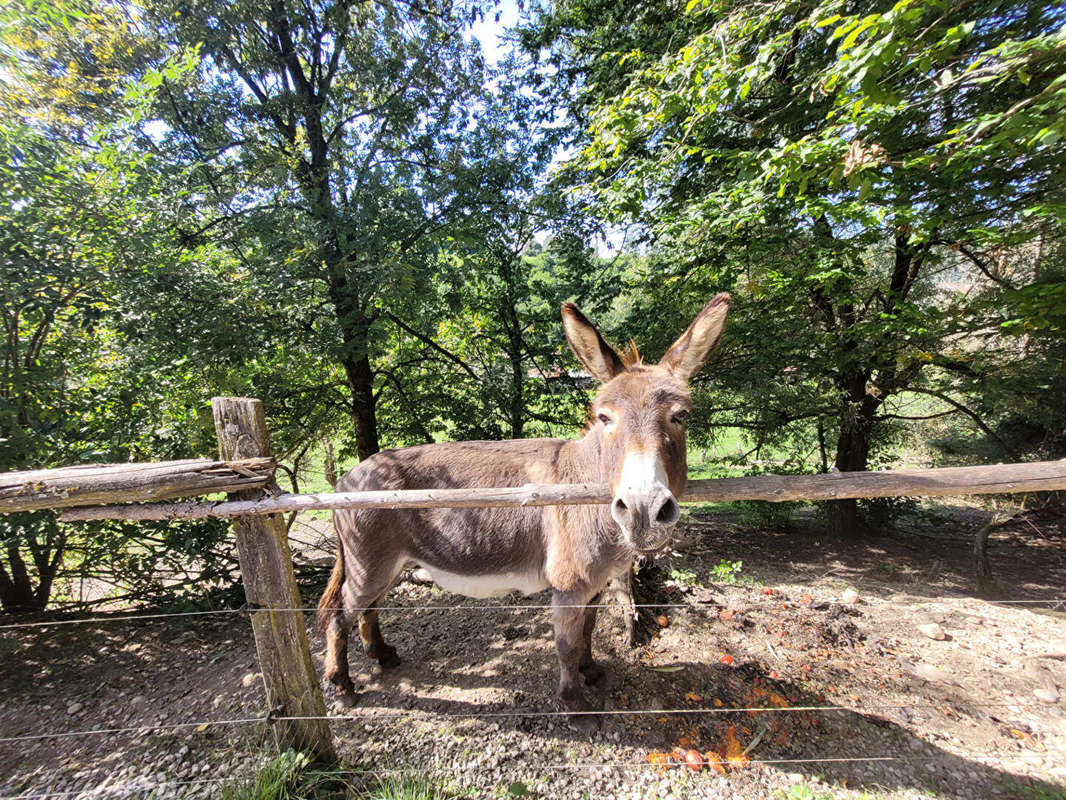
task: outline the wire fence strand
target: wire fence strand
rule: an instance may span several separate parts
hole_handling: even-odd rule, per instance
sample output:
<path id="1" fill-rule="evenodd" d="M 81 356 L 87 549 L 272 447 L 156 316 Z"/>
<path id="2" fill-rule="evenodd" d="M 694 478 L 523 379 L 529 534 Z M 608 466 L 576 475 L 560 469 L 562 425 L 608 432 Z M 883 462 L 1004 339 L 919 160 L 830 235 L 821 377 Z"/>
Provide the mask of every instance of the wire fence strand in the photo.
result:
<path id="1" fill-rule="evenodd" d="M 365 709 L 338 715 L 297 716 L 279 715 L 181 722 L 18 735 L 0 738 L 1 743 L 115 734 L 196 728 L 206 730 L 211 727 L 289 721 L 313 721 L 324 720 L 332 722 L 354 721 L 368 718 L 379 719 L 417 718 L 439 720 L 469 719 L 548 718 L 641 716 L 664 716 L 721 715 L 735 713 L 760 714 L 807 713 L 861 713 L 902 709 L 925 710 L 939 710 L 950 704 L 946 703 L 918 703 L 865 704 L 858 708 L 840 705 L 708 707 L 662 709 L 611 709 L 574 712 L 561 710 L 539 711 L 480 711 L 440 713 L 407 709 L 403 710 Z M 1035 704 L 1003 703 L 967 704 L 968 708 L 978 709 L 1007 708 L 1025 710 L 1041 707 Z"/>
<path id="2" fill-rule="evenodd" d="M 251 776 L 227 776 L 180 780 L 165 780 L 153 786 L 106 787 L 1 795 L 0 800 L 45 800 L 89 793 L 103 798 L 128 797 L 138 794 L 150 795 L 159 791 L 186 786 L 248 781 Z M 927 755 L 912 754 L 894 755 L 878 755 L 752 759 L 739 762 L 724 762 L 732 770 L 756 767 L 798 765 L 894 762 L 923 763 L 934 761 L 943 756 L 935 754 Z M 550 771 L 555 772 L 587 769 L 608 770 L 655 769 L 663 771 L 684 766 L 680 763 L 662 764 L 645 761 L 532 763 L 513 763 L 515 773 L 525 770 Z M 413 765 L 406 767 L 369 767 L 362 769 L 324 770 L 311 772 L 312 776 L 324 778 L 358 777 L 437 773 L 469 773 L 470 765 Z M 995 753 L 948 753 L 954 757 L 988 764 L 1066 756 L 1066 749 L 1036 753 L 999 754 Z"/>
<path id="3" fill-rule="evenodd" d="M 360 613 L 365 611 L 392 612 L 427 611 L 501 611 L 571 609 L 575 608 L 628 610 L 633 609 L 673 609 L 712 610 L 722 604 L 712 601 L 704 603 L 697 602 L 683 603 L 638 603 L 634 604 L 614 603 L 574 604 L 465 604 L 439 605 L 402 605 L 321 609 L 328 611 L 345 611 L 349 613 Z M 0 630 L 85 624 L 107 623 L 172 618 L 254 613 L 262 611 L 300 613 L 317 613 L 320 609 L 314 606 L 285 608 L 253 607 L 246 605 L 242 607 L 196 611 L 159 612 L 110 616 L 98 616 L 81 619 L 49 620 L 0 625 Z M 1046 599 L 992 601 L 991 605 L 1041 605 L 1066 606 L 1066 597 Z M 753 607 L 749 602 L 745 610 L 761 607 L 778 606 L 782 603 L 793 607 L 810 608 L 806 604 L 780 598 L 775 600 L 757 603 Z M 935 598 L 940 602 L 969 599 L 965 597 L 952 598 Z M 909 604 L 924 604 L 931 601 L 919 598 Z"/>

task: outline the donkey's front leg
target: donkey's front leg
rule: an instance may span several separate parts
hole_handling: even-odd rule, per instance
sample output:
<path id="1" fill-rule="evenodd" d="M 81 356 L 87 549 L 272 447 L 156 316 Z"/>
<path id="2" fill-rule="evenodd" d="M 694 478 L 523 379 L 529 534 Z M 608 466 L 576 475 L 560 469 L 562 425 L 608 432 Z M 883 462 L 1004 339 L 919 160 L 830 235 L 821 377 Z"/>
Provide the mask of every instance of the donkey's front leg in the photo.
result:
<path id="1" fill-rule="evenodd" d="M 578 667 L 587 684 L 594 684 L 600 681 L 605 675 L 603 667 L 592 658 L 592 638 L 597 617 L 598 607 L 602 594 L 598 594 L 589 602 L 589 606 L 586 610 L 583 622 L 583 653 Z"/>
<path id="2" fill-rule="evenodd" d="M 555 640 L 560 666 L 560 678 L 559 695 L 566 709 L 572 712 L 586 712 L 593 709 L 584 693 L 581 672 L 582 662 L 586 656 L 585 627 L 587 598 L 557 591 L 553 595 L 553 611 Z M 578 713 L 571 718 L 572 722 L 584 728 L 593 728 L 599 723 L 595 716 Z"/>

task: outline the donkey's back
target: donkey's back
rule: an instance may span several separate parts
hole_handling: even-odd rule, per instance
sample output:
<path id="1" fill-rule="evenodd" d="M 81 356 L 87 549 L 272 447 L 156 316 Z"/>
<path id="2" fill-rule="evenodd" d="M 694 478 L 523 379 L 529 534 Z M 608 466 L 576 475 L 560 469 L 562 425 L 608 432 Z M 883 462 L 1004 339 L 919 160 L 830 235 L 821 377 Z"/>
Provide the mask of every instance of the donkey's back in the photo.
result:
<path id="1" fill-rule="evenodd" d="M 356 573 L 373 572 L 380 578 L 363 582 L 360 602 L 368 606 L 387 590 L 404 566 L 414 564 L 425 568 L 439 585 L 452 592 L 475 597 L 499 596 L 516 590 L 528 594 L 548 587 L 543 570 L 547 548 L 543 509 L 539 508 L 451 508 L 338 510 L 333 517 L 345 561 Z M 337 484 L 336 491 L 484 488 L 560 481 L 557 465 L 565 439 L 500 440 L 432 444 L 377 453 L 346 474 Z"/>

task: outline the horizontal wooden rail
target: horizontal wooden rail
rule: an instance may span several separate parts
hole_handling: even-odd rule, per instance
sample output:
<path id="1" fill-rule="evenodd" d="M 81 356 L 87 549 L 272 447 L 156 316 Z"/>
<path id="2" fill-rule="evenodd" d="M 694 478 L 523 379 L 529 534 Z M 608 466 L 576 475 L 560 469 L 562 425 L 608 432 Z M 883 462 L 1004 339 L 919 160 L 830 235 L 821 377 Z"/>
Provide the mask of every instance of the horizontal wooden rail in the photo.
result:
<path id="1" fill-rule="evenodd" d="M 0 513 L 115 503 L 137 503 L 265 487 L 273 478 L 275 463 L 272 458 L 255 458 L 242 460 L 226 461 L 200 459 L 150 463 L 84 465 L 53 469 L 0 473 Z"/>
<path id="2" fill-rule="evenodd" d="M 689 481 L 683 502 L 718 502 L 734 500 L 761 500 L 771 502 L 907 496 L 938 496 L 1066 490 L 1066 461 L 919 470 L 839 473 L 811 475 L 772 475 Z M 580 484 L 530 485 L 512 488 L 477 488 L 359 492 L 324 494 L 288 494 L 260 500 L 209 503 L 193 501 L 163 504 L 114 506 L 71 509 L 60 515 L 63 522 L 115 518 L 137 520 L 191 519 L 348 508 L 491 507 L 532 507 L 555 505 L 608 504 L 612 498 L 607 485 Z"/>

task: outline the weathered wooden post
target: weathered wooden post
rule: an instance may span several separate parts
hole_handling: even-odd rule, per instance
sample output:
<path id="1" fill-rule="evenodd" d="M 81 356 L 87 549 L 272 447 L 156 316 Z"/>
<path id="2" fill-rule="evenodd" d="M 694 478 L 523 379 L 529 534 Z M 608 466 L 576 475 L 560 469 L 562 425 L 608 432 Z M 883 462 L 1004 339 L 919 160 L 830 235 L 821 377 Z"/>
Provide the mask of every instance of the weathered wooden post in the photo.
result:
<path id="1" fill-rule="evenodd" d="M 285 522 L 280 514 L 234 517 L 233 524 L 241 570 L 268 703 L 272 715 L 282 717 L 320 717 L 316 719 L 282 719 L 275 721 L 280 744 L 313 754 L 322 759 L 335 759 L 324 701 L 313 665 L 303 614 L 298 612 L 269 610 L 301 608 L 301 601 L 295 578 Z M 270 456 L 271 448 L 262 403 L 256 399 L 219 397 L 212 400 L 214 422 L 222 459 L 232 459 Z M 233 499 L 259 499 L 267 495 L 261 488 L 231 493 Z"/>

